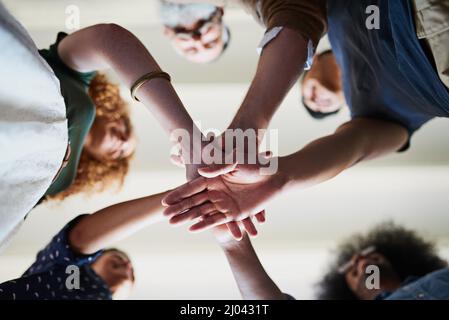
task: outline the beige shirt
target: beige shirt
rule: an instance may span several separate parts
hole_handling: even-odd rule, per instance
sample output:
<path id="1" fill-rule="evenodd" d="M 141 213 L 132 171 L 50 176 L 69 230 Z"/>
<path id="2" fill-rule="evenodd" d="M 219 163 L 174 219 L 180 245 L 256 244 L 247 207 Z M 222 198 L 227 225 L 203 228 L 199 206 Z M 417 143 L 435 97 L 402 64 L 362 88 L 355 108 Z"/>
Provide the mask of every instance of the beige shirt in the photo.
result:
<path id="1" fill-rule="evenodd" d="M 439 76 L 445 86 L 449 88 L 449 0 L 413 0 L 415 8 L 415 17 L 416 29 L 418 38 L 424 40 L 427 44 L 432 54 L 437 70 Z"/>

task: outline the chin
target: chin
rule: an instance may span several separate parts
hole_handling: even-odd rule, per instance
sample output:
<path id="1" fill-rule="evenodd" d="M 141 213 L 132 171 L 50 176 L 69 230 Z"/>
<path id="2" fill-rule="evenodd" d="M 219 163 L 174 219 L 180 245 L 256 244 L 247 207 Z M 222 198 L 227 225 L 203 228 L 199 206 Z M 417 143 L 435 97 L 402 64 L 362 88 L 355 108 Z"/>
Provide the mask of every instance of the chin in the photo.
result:
<path id="1" fill-rule="evenodd" d="M 120 285 L 114 292 L 112 295 L 113 299 L 116 300 L 128 300 L 131 295 L 133 287 L 133 285 L 129 283 L 125 283 L 125 284 Z"/>

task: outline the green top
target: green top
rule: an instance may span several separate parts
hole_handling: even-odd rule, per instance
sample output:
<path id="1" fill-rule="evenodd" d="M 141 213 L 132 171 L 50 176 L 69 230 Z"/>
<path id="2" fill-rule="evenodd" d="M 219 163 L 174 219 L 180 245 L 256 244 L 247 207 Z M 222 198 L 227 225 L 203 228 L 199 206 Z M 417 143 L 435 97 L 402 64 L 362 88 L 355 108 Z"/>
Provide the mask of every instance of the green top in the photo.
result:
<path id="1" fill-rule="evenodd" d="M 94 103 L 88 94 L 88 90 L 90 83 L 95 76 L 97 72 L 80 73 L 68 67 L 60 58 L 58 54 L 57 47 L 61 40 L 65 38 L 68 34 L 60 32 L 57 37 L 56 43 L 51 45 L 49 49 L 39 50 L 40 55 L 44 58 L 53 70 L 60 83 L 61 92 L 65 102 L 68 122 L 68 133 L 71 152 L 69 160 L 66 167 L 62 170 L 58 178 L 54 181 L 46 192 L 44 196 L 56 194 L 67 189 L 73 182 L 77 174 L 77 170 L 85 139 L 92 125 L 95 118 L 96 110 Z"/>

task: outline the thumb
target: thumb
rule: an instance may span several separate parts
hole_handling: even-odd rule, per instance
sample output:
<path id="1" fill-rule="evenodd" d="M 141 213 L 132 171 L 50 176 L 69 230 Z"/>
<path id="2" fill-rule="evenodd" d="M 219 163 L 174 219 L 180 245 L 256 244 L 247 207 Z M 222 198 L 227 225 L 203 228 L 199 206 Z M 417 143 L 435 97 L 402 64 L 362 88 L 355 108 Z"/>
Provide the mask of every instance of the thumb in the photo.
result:
<path id="1" fill-rule="evenodd" d="M 259 153 L 259 156 L 261 156 L 267 159 L 272 158 L 273 156 L 273 152 L 271 151 L 267 151 Z"/>
<path id="2" fill-rule="evenodd" d="M 185 168 L 185 166 L 183 158 L 179 155 L 171 155 L 170 158 L 171 163 L 179 167 L 184 168 Z"/>
<path id="3" fill-rule="evenodd" d="M 198 173 L 202 176 L 208 178 L 213 178 L 230 172 L 234 171 L 237 165 L 237 163 L 232 163 L 234 164 L 215 164 L 210 166 L 204 167 L 198 169 Z"/>

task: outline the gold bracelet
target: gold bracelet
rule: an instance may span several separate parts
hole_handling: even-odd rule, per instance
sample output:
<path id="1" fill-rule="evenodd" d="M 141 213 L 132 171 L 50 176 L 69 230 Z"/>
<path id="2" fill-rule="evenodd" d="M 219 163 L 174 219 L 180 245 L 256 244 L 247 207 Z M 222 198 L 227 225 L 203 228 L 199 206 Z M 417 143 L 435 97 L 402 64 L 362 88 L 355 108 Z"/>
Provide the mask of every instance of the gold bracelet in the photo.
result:
<path id="1" fill-rule="evenodd" d="M 168 80 L 170 83 L 171 79 L 171 78 L 169 74 L 165 72 L 161 71 L 154 71 L 156 72 L 151 72 L 146 74 L 141 77 L 132 85 L 131 90 L 131 95 L 134 100 L 139 101 L 139 100 L 136 96 L 136 94 L 137 90 L 147 82 L 151 80 L 156 78 L 160 78 Z"/>

